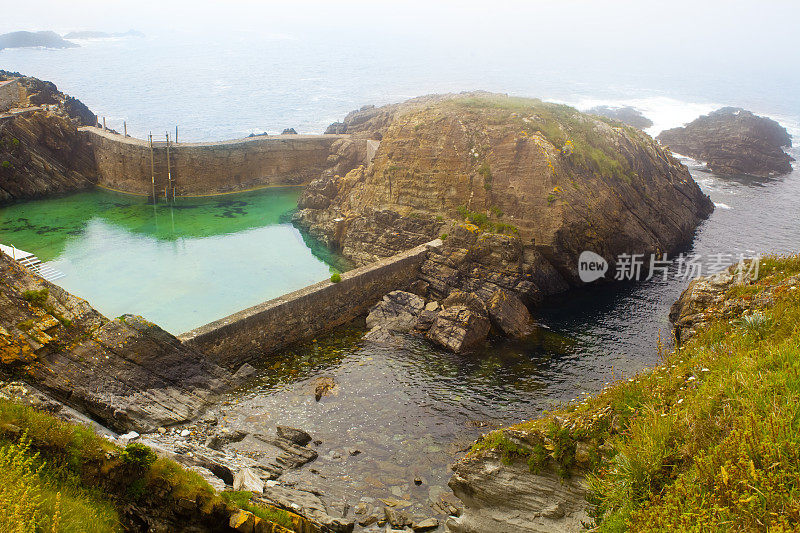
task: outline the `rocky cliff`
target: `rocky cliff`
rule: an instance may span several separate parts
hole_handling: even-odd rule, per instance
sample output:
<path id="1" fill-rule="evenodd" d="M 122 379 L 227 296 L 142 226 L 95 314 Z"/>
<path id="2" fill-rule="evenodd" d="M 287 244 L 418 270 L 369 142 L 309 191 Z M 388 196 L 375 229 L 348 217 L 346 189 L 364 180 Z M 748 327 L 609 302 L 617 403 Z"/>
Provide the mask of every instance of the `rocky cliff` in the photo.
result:
<path id="1" fill-rule="evenodd" d="M 548 274 L 532 281 L 523 292 L 532 297 L 578 283 L 576 265 L 578 255 L 588 248 L 611 260 L 619 254 L 667 251 L 688 240 L 697 224 L 713 207 L 683 166 L 641 131 L 602 118 L 583 114 L 570 107 L 486 93 L 422 97 L 397 105 L 359 110 L 331 128 L 353 134 L 353 139 L 342 140 L 326 174 L 308 187 L 300 201 L 295 222 L 360 265 L 425 242 L 441 234 L 453 234 L 465 221 L 475 240 L 494 250 L 496 267 L 483 272 L 490 275 L 511 269 L 523 279 L 533 265 L 547 265 L 534 270 Z M 445 242 L 448 269 L 476 257 L 465 253 L 464 238 Z M 369 165 L 358 165 L 355 152 L 358 138 L 366 138 L 379 145 Z M 497 239 L 480 235 L 505 235 L 505 244 L 498 244 Z M 470 266 L 460 269 L 467 279 Z"/>
<path id="2" fill-rule="evenodd" d="M 751 112 L 740 108 L 726 107 L 700 117 L 685 126 L 664 131 L 656 137 L 663 144 L 678 153 L 706 162 L 707 166 L 713 171 L 725 174 L 747 174 L 759 176 L 766 176 L 791 172 L 791 158 L 782 148 L 791 146 L 791 137 L 781 125 L 772 119 L 755 115 Z"/>
<path id="3" fill-rule="evenodd" d="M 216 393 L 231 385 L 231 373 L 205 360 L 205 355 L 184 346 L 173 336 L 141 318 L 127 315 L 111 320 L 98 313 L 85 301 L 38 277 L 0 252 L 0 372 L 22 379 L 116 431 L 146 431 L 191 420 L 205 409 Z"/>
<path id="4" fill-rule="evenodd" d="M 61 92 L 50 82 L 5 71 L 0 71 L 0 80 L 15 79 L 25 91 L 26 96 L 21 108 L 14 113 L 0 117 L 0 203 L 33 198 L 89 188 L 96 181 L 97 173 L 93 149 L 87 141 L 78 134 L 77 127 L 83 125 L 96 124 L 96 117 L 82 102 Z"/>

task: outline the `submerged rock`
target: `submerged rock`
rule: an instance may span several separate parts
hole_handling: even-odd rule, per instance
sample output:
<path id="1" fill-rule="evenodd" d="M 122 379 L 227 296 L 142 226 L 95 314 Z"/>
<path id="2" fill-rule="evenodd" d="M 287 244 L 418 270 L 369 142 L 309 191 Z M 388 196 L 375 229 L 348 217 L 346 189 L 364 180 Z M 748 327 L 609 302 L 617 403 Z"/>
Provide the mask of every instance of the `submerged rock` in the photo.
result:
<path id="1" fill-rule="evenodd" d="M 698 118 L 685 126 L 667 130 L 658 135 L 657 139 L 673 151 L 705 162 L 712 171 L 724 174 L 748 174 L 758 176 L 766 176 L 791 172 L 793 159 L 782 148 L 791 146 L 791 137 L 783 126 L 771 119 L 755 115 L 751 112 L 740 108 L 725 107 Z"/>
<path id="2" fill-rule="evenodd" d="M 302 430 L 286 426 L 277 426 L 276 431 L 278 436 L 294 443 L 300 446 L 305 446 L 312 441 L 312 437 L 306 432 Z"/>

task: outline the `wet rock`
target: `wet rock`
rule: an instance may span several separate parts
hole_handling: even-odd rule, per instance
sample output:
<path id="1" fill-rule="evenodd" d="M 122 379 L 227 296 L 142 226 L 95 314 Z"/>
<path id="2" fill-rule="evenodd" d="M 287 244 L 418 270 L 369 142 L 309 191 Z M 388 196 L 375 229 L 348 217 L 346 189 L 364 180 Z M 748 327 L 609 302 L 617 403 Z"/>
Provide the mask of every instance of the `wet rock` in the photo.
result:
<path id="1" fill-rule="evenodd" d="M 315 396 L 315 400 L 318 402 L 321 398 L 330 394 L 336 387 L 336 383 L 334 379 L 330 377 L 321 377 L 316 381 L 314 389 Z"/>
<path id="2" fill-rule="evenodd" d="M 410 526 L 412 524 L 412 520 L 405 511 L 394 509 L 390 507 L 385 507 L 384 510 L 385 520 L 395 528 L 402 528 L 406 526 Z"/>
<path id="3" fill-rule="evenodd" d="M 426 531 L 432 530 L 438 528 L 439 524 L 438 519 L 434 518 L 430 518 L 412 523 L 411 527 L 415 532 Z"/>
<path id="4" fill-rule="evenodd" d="M 244 381 L 253 376 L 257 371 L 254 367 L 247 363 L 242 364 L 233 376 L 232 380 L 235 382 L 235 386 L 239 386 Z"/>
<path id="5" fill-rule="evenodd" d="M 272 505 L 294 511 L 326 527 L 331 531 L 339 533 L 351 533 L 356 521 L 338 517 L 331 516 L 327 507 L 318 494 L 309 491 L 283 486 L 265 487 L 264 494 L 259 499 Z"/>
<path id="6" fill-rule="evenodd" d="M 308 433 L 302 430 L 286 426 L 277 426 L 276 430 L 278 436 L 294 443 L 300 446 L 305 446 L 311 442 L 312 438 Z"/>
<path id="7" fill-rule="evenodd" d="M 380 326 L 383 330 L 402 332 L 407 332 L 412 330 L 417 322 L 417 318 L 425 306 L 424 299 L 418 295 L 403 291 L 392 291 L 371 308 L 366 320 L 367 328 L 371 329 Z"/>
<path id="8" fill-rule="evenodd" d="M 490 329 L 490 323 L 484 304 L 473 294 L 456 291 L 443 303 L 443 308 L 437 315 L 426 337 L 431 341 L 454 353 L 462 353 L 476 347 L 485 341 Z"/>
<path id="9" fill-rule="evenodd" d="M 531 333 L 533 325 L 532 318 L 527 308 L 517 296 L 507 290 L 499 289 L 492 296 L 487 305 L 489 315 L 493 324 L 508 337 L 515 338 L 523 338 L 527 336 Z"/>
<path id="10" fill-rule="evenodd" d="M 249 491 L 257 493 L 263 492 L 264 486 L 264 481 L 252 470 L 248 468 L 243 468 L 238 471 L 234 477 L 233 486 L 235 491 Z"/>

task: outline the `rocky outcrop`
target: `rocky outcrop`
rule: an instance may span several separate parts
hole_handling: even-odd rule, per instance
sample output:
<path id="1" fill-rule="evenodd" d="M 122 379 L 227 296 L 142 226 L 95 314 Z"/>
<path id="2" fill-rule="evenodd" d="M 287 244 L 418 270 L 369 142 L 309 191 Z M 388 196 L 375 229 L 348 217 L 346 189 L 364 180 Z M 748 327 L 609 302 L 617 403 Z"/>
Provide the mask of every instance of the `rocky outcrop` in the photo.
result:
<path id="1" fill-rule="evenodd" d="M 442 303 L 442 307 L 438 312 L 427 334 L 427 338 L 435 344 L 455 353 L 461 353 L 477 347 L 485 341 L 491 327 L 485 304 L 474 294 L 455 291 Z"/>
<path id="2" fill-rule="evenodd" d="M 36 276 L 7 256 L 0 255 L 0 369 L 24 380 L 59 400 L 117 431 L 151 431 L 160 426 L 169 426 L 193 419 L 209 406 L 216 394 L 231 385 L 231 373 L 207 361 L 204 355 L 183 345 L 172 335 L 139 317 L 127 315 L 111 320 L 98 313 L 87 302 Z"/>
<path id="3" fill-rule="evenodd" d="M 447 531 L 454 533 L 532 533 L 576 532 L 584 530 L 583 523 L 590 523 L 583 479 L 579 476 L 563 479 L 550 469 L 533 475 L 527 462 L 518 459 L 504 462 L 500 453 L 495 451 L 467 457 L 454 466 L 454 473 L 449 484 L 454 493 L 465 505 L 461 516 L 449 518 L 446 524 Z"/>
<path id="4" fill-rule="evenodd" d="M 581 251 L 590 249 L 611 260 L 621 253 L 644 253 L 670 250 L 689 239 L 698 221 L 711 212 L 712 204 L 694 182 L 686 169 L 642 132 L 613 125 L 565 106 L 483 93 L 423 97 L 395 106 L 362 109 L 347 116 L 343 123 L 348 133 L 380 142 L 371 164 L 352 166 L 356 141 L 350 138 L 331 159 L 331 169 L 307 188 L 294 219 L 300 227 L 360 265 L 428 241 L 443 233 L 453 234 L 466 220 L 476 238 L 467 247 L 463 238 L 435 259 L 441 266 L 423 276 L 442 297 L 455 288 L 472 292 L 487 281 L 493 284 L 483 299 L 487 301 L 499 286 L 526 294 L 525 303 L 536 294 L 578 284 L 576 261 Z M 486 267 L 496 275 L 477 282 L 466 264 Z"/>
<path id="5" fill-rule="evenodd" d="M 90 188 L 96 180 L 96 168 L 92 148 L 78 133 L 75 124 L 65 117 L 46 111 L 38 111 L 33 113 L 20 115 L 0 121 L 0 203 L 41 197 Z"/>
<path id="6" fill-rule="evenodd" d="M 15 80 L 25 90 L 25 104 L 32 106 L 40 106 L 45 105 L 54 106 L 51 111 L 72 120 L 79 126 L 93 126 L 97 124 L 97 116 L 91 112 L 87 106 L 75 98 L 60 91 L 54 83 L 14 72 L 0 70 L 0 80 Z"/>
<path id="7" fill-rule="evenodd" d="M 611 106 L 603 105 L 594 107 L 586 111 L 587 113 L 612 119 L 642 130 L 653 126 L 653 122 L 642 114 L 638 109 L 630 106 Z"/>
<path id="8" fill-rule="evenodd" d="M 781 125 L 772 119 L 755 115 L 751 112 L 740 108 L 725 107 L 697 119 L 685 126 L 664 131 L 656 137 L 660 142 L 675 152 L 706 162 L 712 171 L 724 174 L 748 174 L 758 176 L 767 176 L 791 172 L 793 159 L 782 148 L 791 146 L 791 137 Z"/>

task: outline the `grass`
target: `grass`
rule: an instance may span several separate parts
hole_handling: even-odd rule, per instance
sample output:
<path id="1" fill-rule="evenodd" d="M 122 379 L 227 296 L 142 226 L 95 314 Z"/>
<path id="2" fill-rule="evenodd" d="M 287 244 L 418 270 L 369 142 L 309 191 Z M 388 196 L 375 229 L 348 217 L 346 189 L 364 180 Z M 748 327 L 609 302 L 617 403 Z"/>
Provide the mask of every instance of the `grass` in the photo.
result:
<path id="1" fill-rule="evenodd" d="M 0 531 L 20 532 L 39 531 L 72 533 L 95 532 L 118 532 L 124 529 L 118 509 L 146 508 L 164 509 L 181 500 L 196 501 L 200 510 L 218 517 L 218 509 L 227 507 L 245 509 L 262 518 L 293 531 L 303 530 L 307 525 L 302 518 L 289 512 L 244 500 L 241 494 L 217 494 L 201 476 L 168 459 L 160 458 L 144 444 L 132 443 L 121 450 L 88 427 L 66 423 L 48 414 L 8 400 L 0 399 Z"/>
<path id="2" fill-rule="evenodd" d="M 517 121 L 522 133 L 526 136 L 539 134 L 554 146 L 561 150 L 567 160 L 575 167 L 610 178 L 622 180 L 629 183 L 638 176 L 629 161 L 606 135 L 598 135 L 595 129 L 596 120 L 600 120 L 610 126 L 623 128 L 629 137 L 637 141 L 643 141 L 643 134 L 612 120 L 604 120 L 597 117 L 587 119 L 575 109 L 569 106 L 544 102 L 535 99 L 489 95 L 457 99 L 453 100 L 454 104 L 469 109 L 490 109 L 504 115 L 504 122 Z"/>
<path id="3" fill-rule="evenodd" d="M 473 225 L 486 232 L 513 235 L 519 234 L 518 228 L 510 224 L 492 221 L 488 215 L 484 213 L 470 211 L 467 207 L 462 205 L 457 208 L 457 212 L 461 219 Z M 498 217 L 503 215 L 499 209 L 490 209 L 490 213 Z"/>
<path id="4" fill-rule="evenodd" d="M 595 530 L 600 532 L 645 531 L 797 531 L 800 520 L 800 285 L 792 290 L 787 279 L 800 273 L 800 256 L 769 258 L 763 261 L 759 280 L 743 286 L 734 286 L 726 296 L 747 308 L 741 317 L 728 311 L 712 310 L 715 318 L 710 325 L 672 353 L 663 353 L 664 364 L 629 381 L 621 381 L 581 403 L 575 403 L 555 414 L 488 435 L 474 447 L 473 453 L 492 448 L 508 458 L 527 460 L 534 470 L 551 464 L 565 476 L 580 471 L 587 478 Z"/>

